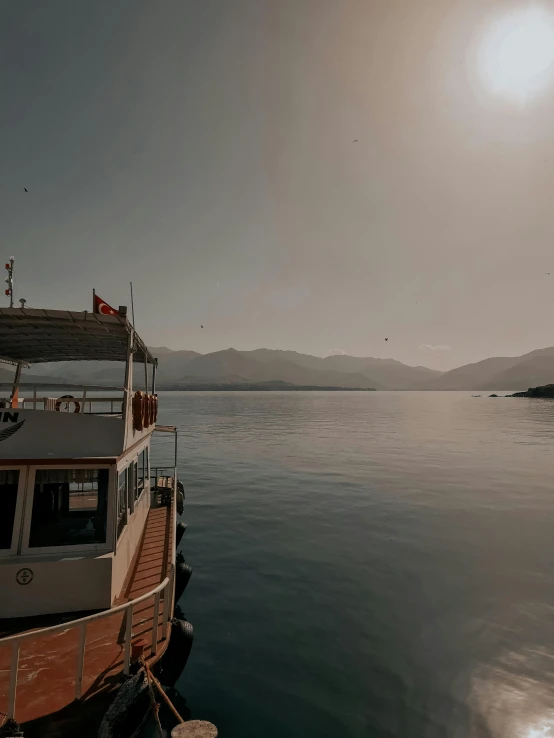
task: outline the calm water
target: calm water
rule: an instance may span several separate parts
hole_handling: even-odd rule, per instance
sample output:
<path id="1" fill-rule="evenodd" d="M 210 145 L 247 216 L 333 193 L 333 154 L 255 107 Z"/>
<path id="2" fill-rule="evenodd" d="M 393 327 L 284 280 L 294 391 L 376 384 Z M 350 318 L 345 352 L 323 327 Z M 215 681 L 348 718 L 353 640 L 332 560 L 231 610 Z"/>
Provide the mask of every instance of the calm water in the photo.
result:
<path id="1" fill-rule="evenodd" d="M 161 421 L 180 425 L 180 473 L 187 490 L 185 519 L 189 527 L 181 546 L 195 573 L 180 605 L 196 629 L 195 647 L 177 688 L 185 695 L 194 717 L 215 721 L 223 738 L 323 738 L 375 736 L 514 738 L 554 737 L 554 402 L 519 399 L 475 399 L 463 393 L 163 393 Z M 159 450 L 172 455 L 169 439 Z"/>

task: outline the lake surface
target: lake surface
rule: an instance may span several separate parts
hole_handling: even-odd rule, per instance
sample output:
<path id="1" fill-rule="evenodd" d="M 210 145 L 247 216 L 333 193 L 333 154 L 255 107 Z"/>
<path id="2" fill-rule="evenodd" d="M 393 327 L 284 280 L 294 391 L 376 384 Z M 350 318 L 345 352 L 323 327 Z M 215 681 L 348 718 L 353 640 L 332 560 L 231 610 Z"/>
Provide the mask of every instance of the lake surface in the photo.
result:
<path id="1" fill-rule="evenodd" d="M 161 421 L 180 425 L 180 474 L 186 488 L 185 517 L 189 527 L 180 545 L 195 573 L 180 604 L 196 631 L 191 657 L 178 685 L 194 716 L 215 722 L 223 738 L 323 738 L 381 736 L 480 738 L 554 738 L 554 401 L 472 398 L 470 393 L 167 393 L 160 394 Z M 160 453 L 171 459 L 171 440 L 159 441 Z"/>

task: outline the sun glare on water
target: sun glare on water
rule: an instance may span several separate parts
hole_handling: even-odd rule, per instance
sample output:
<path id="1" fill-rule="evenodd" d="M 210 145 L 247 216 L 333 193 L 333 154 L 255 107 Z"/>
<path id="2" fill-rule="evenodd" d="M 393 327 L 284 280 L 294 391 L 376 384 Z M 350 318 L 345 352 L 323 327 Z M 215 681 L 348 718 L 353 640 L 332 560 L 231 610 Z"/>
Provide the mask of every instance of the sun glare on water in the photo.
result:
<path id="1" fill-rule="evenodd" d="M 485 34 L 481 45 L 480 64 L 483 81 L 490 91 L 498 95 L 520 102 L 524 102 L 534 97 L 543 90 L 552 78 L 554 70 L 554 15 L 538 7 L 528 8 L 503 17 L 492 25 Z"/>
<path id="2" fill-rule="evenodd" d="M 551 733 L 552 727 L 545 723 L 539 727 L 531 728 L 528 731 L 523 738 L 553 738 Z"/>

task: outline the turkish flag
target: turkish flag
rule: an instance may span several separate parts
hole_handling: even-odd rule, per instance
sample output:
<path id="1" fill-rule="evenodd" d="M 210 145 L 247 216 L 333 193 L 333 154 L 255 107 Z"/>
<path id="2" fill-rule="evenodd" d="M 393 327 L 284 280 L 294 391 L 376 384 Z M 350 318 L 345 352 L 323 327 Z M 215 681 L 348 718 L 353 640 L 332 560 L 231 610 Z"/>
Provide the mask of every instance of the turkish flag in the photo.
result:
<path id="1" fill-rule="evenodd" d="M 94 298 L 93 312 L 95 313 L 107 315 L 118 315 L 118 311 L 113 308 L 105 302 L 95 293 Z"/>

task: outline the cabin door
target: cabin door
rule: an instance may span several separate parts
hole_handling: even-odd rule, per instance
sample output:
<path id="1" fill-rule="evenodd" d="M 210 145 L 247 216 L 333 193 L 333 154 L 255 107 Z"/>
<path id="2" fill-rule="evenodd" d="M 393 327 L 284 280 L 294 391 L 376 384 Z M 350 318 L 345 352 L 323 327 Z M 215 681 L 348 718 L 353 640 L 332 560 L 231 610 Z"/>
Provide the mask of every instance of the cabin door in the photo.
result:
<path id="1" fill-rule="evenodd" d="M 19 553 L 26 481 L 27 473 L 27 467 L 2 467 L 0 469 L 0 557 L 12 556 Z"/>

